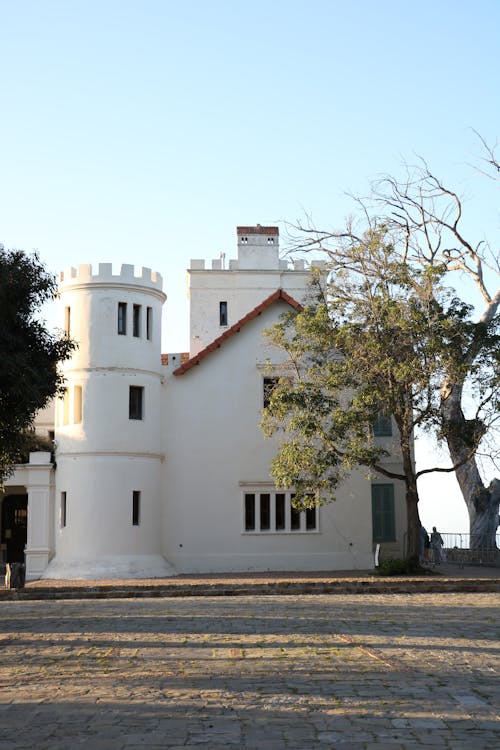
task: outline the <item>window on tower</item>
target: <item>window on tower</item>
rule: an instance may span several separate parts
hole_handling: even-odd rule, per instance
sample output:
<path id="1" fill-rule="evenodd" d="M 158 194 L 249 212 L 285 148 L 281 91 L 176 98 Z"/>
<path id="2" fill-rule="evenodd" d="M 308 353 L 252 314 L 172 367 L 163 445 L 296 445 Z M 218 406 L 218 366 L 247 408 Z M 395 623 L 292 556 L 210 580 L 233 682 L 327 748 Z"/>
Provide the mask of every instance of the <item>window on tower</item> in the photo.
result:
<path id="1" fill-rule="evenodd" d="M 140 337 L 141 331 L 141 305 L 133 304 L 133 337 Z"/>
<path id="2" fill-rule="evenodd" d="M 151 340 L 152 338 L 153 314 L 153 308 L 148 306 L 146 309 L 146 336 L 148 340 Z"/>
<path id="3" fill-rule="evenodd" d="M 127 325 L 126 321 L 127 315 L 127 303 L 119 302 L 118 305 L 118 334 L 122 335 L 126 335 L 127 329 Z"/>
<path id="4" fill-rule="evenodd" d="M 140 505 L 141 493 L 140 491 L 134 490 L 132 494 L 132 525 L 139 526 L 140 522 Z"/>
<path id="5" fill-rule="evenodd" d="M 228 306 L 227 301 L 220 301 L 219 306 L 219 310 L 220 326 L 228 326 Z"/>
<path id="6" fill-rule="evenodd" d="M 143 396 L 144 388 L 139 386 L 129 386 L 129 419 L 138 420 L 143 420 Z"/>

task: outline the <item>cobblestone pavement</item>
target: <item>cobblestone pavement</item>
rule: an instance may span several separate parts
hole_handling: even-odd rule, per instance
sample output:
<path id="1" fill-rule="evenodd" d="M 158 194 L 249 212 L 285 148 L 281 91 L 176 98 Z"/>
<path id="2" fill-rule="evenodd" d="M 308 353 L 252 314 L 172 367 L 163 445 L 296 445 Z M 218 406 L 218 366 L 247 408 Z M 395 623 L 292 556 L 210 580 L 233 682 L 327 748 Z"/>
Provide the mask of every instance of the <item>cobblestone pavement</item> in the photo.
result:
<path id="1" fill-rule="evenodd" d="M 500 593 L 450 594 L 437 595 L 416 594 L 287 596 L 36 601 L 2 601 L 0 631 L 0 747 L 4 750 L 72 750 L 76 748 L 111 750 L 205 748 L 209 750 L 249 748 L 254 750 L 309 749 L 369 750 L 419 748 L 487 749 L 500 747 L 498 712 L 500 701 L 498 645 Z"/>

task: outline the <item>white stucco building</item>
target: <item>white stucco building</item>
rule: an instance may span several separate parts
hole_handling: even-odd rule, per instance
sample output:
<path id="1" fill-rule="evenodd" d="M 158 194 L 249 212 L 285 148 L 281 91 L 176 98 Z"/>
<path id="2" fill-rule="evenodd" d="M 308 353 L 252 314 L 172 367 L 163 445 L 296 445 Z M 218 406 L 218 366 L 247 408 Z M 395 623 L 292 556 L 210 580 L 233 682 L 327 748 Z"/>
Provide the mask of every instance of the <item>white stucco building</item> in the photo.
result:
<path id="1" fill-rule="evenodd" d="M 372 567 L 375 544 L 382 543 L 393 555 L 402 555 L 406 522 L 403 486 L 383 479 L 368 481 L 359 470 L 339 490 L 337 502 L 301 514 L 291 508 L 291 491 L 275 488 L 268 471 L 277 443 L 264 439 L 259 427 L 266 380 L 283 370 L 282 354 L 270 347 L 263 334 L 287 308 L 298 307 L 306 294 L 308 273 L 303 261 L 292 263 L 280 259 L 277 227 L 237 227 L 237 257 L 233 260 L 192 260 L 187 274 L 190 309 L 190 353 L 161 353 L 162 308 L 165 298 L 159 273 L 125 264 L 117 275 L 109 264 L 69 268 L 60 275 L 60 323 L 78 343 L 78 349 L 64 367 L 67 387 L 65 397 L 40 415 L 36 428 L 54 438 L 54 462 L 50 453 L 33 453 L 29 464 L 18 467 L 1 496 L 0 551 L 8 562 L 25 556 L 27 578 L 84 578 L 161 576 L 199 572 L 365 569 Z M 377 439 L 392 442 L 387 424 Z"/>

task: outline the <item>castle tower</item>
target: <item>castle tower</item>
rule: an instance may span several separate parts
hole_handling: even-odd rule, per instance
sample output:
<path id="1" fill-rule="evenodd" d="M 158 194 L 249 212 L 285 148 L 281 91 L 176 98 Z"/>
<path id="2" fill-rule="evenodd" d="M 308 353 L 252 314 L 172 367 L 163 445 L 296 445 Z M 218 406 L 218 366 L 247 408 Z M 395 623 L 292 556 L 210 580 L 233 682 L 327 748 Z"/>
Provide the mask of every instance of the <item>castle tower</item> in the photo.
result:
<path id="1" fill-rule="evenodd" d="M 190 303 L 190 355 L 194 356 L 276 290 L 281 289 L 300 301 L 305 297 L 310 272 L 302 259 L 291 263 L 279 257 L 279 227 L 258 225 L 252 226 L 237 226 L 237 259 L 226 260 L 225 255 L 211 261 L 211 268 L 206 267 L 203 259 L 192 259 L 188 273 L 188 284 Z M 320 262 L 312 262 L 312 266 L 320 266 Z"/>
<path id="2" fill-rule="evenodd" d="M 56 448 L 55 555 L 43 576 L 50 578 L 75 578 L 136 577 L 166 575 L 173 572 L 161 555 L 161 387 L 161 309 L 165 299 L 161 276 L 144 267 L 137 276 L 132 265 L 122 265 L 120 275 L 113 275 L 111 264 L 100 264 L 96 275 L 89 264 L 63 271 L 60 280 L 61 325 L 79 345 L 73 356 L 63 367 L 67 387 L 64 398 L 57 402 L 55 433 Z"/>

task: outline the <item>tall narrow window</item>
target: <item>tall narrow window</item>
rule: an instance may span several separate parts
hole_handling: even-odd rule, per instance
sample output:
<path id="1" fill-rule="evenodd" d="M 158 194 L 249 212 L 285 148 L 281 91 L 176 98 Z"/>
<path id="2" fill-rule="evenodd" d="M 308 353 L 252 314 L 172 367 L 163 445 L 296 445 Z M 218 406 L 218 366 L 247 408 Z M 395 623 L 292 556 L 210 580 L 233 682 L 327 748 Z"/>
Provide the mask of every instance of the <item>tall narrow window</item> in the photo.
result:
<path id="1" fill-rule="evenodd" d="M 69 390 L 67 387 L 64 392 L 63 401 L 63 425 L 65 426 L 69 424 L 70 410 Z"/>
<path id="2" fill-rule="evenodd" d="M 66 334 L 68 335 L 70 334 L 71 320 L 71 309 L 69 306 L 65 306 L 65 318 L 64 329 Z"/>
<path id="3" fill-rule="evenodd" d="M 261 493 L 260 496 L 260 530 L 270 530 L 270 493 Z"/>
<path id="4" fill-rule="evenodd" d="M 396 540 L 395 529 L 394 487 L 394 484 L 384 484 L 372 485 L 372 516 L 373 542 L 390 542 Z"/>
<path id="5" fill-rule="evenodd" d="M 146 312 L 146 335 L 148 340 L 152 340 L 153 313 L 153 311 L 152 307 L 147 307 Z"/>
<path id="6" fill-rule="evenodd" d="M 64 490 L 61 494 L 60 517 L 60 527 L 62 528 L 66 527 L 67 519 L 67 494 Z"/>
<path id="7" fill-rule="evenodd" d="M 247 493 L 245 496 L 245 531 L 251 531 L 255 530 L 255 494 L 251 493 Z"/>
<path id="8" fill-rule="evenodd" d="M 310 531 L 316 529 L 316 507 L 306 509 L 306 530 Z"/>
<path id="9" fill-rule="evenodd" d="M 140 506 L 141 492 L 134 490 L 132 500 L 132 525 L 137 526 L 140 524 Z"/>
<path id="10" fill-rule="evenodd" d="M 279 377 L 263 377 L 263 405 L 266 409 L 269 405 L 270 401 L 273 391 L 277 386 L 279 381 Z"/>
<path id="11" fill-rule="evenodd" d="M 82 386 L 77 384 L 74 388 L 73 397 L 73 420 L 74 424 L 80 424 L 82 421 Z"/>
<path id="12" fill-rule="evenodd" d="M 126 320 L 127 316 L 127 303 L 119 302 L 118 305 L 118 334 L 122 335 L 126 335 L 127 324 Z"/>
<path id="13" fill-rule="evenodd" d="M 137 386 L 129 386 L 129 419 L 139 420 L 143 420 L 143 394 L 144 388 Z"/>
<path id="14" fill-rule="evenodd" d="M 284 530 L 286 521 L 285 512 L 285 493 L 277 493 L 275 497 L 275 516 L 276 530 Z"/>
<path id="15" fill-rule="evenodd" d="M 134 303 L 133 308 L 133 337 L 140 337 L 141 333 L 141 306 Z"/>
<path id="16" fill-rule="evenodd" d="M 301 524 L 301 512 L 293 507 L 293 503 L 295 496 L 294 494 L 291 494 L 290 499 L 291 504 L 290 521 L 290 527 L 291 531 L 299 531 Z"/>
<path id="17" fill-rule="evenodd" d="M 221 326 L 227 326 L 228 324 L 228 308 L 227 301 L 220 301 L 219 306 L 220 327 Z"/>

